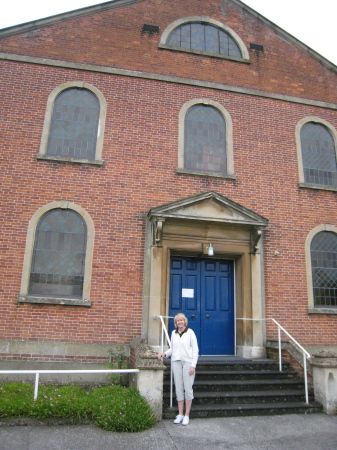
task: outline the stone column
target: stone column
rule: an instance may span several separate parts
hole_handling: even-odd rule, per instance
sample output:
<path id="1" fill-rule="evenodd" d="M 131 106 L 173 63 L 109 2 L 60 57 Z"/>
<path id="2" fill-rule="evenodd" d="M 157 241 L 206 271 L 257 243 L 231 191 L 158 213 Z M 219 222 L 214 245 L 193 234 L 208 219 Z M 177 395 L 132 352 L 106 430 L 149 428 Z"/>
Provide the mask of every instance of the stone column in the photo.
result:
<path id="1" fill-rule="evenodd" d="M 252 290 L 252 319 L 262 319 L 265 317 L 264 302 L 263 304 L 264 293 L 262 288 L 263 284 L 262 277 L 262 263 L 260 251 L 251 256 L 251 268 Z M 265 342 L 265 321 L 262 320 L 252 321 L 253 339 L 250 358 L 262 358 L 266 357 Z"/>
<path id="2" fill-rule="evenodd" d="M 332 352 L 323 350 L 313 355 L 311 363 L 313 370 L 313 377 L 315 400 L 323 405 L 323 411 L 327 414 L 337 414 L 337 354 Z"/>
<path id="3" fill-rule="evenodd" d="M 130 359 L 132 368 L 139 369 L 139 373 L 131 374 L 130 381 L 130 385 L 138 389 L 140 393 L 146 400 L 149 404 L 158 422 L 162 420 L 163 390 L 163 372 L 166 367 L 157 357 L 157 354 L 150 349 L 145 340 L 140 337 L 133 339 L 130 345 Z"/>

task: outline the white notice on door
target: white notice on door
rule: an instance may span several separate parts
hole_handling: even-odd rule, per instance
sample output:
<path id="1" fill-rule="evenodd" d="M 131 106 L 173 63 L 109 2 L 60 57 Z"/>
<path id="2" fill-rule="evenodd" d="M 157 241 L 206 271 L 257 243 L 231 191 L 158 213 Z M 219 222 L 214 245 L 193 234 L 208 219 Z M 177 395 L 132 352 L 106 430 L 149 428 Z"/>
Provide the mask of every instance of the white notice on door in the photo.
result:
<path id="1" fill-rule="evenodd" d="M 194 298 L 194 289 L 187 289 L 183 288 L 182 291 L 182 297 L 189 298 Z"/>

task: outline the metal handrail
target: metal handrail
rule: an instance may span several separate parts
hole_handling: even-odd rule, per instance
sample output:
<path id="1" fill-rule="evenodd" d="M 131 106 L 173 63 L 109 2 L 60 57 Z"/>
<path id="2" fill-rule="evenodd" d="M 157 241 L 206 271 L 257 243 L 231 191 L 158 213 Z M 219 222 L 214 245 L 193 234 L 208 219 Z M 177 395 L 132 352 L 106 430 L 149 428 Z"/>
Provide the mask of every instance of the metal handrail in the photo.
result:
<path id="1" fill-rule="evenodd" d="M 307 363 L 307 358 L 309 359 L 311 356 L 277 321 L 272 318 L 238 318 L 235 320 L 240 320 L 255 321 L 257 322 L 262 321 L 271 320 L 277 325 L 278 329 L 278 335 L 279 357 L 279 369 L 282 373 L 282 365 L 281 330 L 302 350 L 303 354 L 303 364 L 305 387 L 305 400 L 308 405 L 309 401 L 308 386 Z M 161 349 L 163 354 L 164 340 L 164 335 L 166 335 L 167 342 L 171 347 L 171 341 L 170 341 L 165 323 L 163 319 L 166 318 L 174 318 L 170 316 L 163 316 L 159 315 L 154 317 L 156 319 L 160 319 L 162 324 L 161 343 Z M 170 406 L 172 409 L 172 393 L 173 389 L 172 376 L 172 363 L 171 368 L 170 393 Z"/>
<path id="2" fill-rule="evenodd" d="M 311 355 L 292 337 L 275 319 L 271 318 L 259 319 L 237 318 L 239 320 L 261 321 L 271 320 L 277 325 L 278 329 L 278 336 L 279 358 L 279 369 L 282 373 L 282 351 L 281 334 L 281 330 L 300 348 L 303 354 L 303 368 L 304 372 L 305 390 L 305 398 L 307 405 L 309 402 L 308 386 L 307 365 L 307 359 L 311 359 Z"/>
<path id="3" fill-rule="evenodd" d="M 163 353 L 164 345 L 164 335 L 166 336 L 167 342 L 169 346 L 170 347 L 171 347 L 171 343 L 165 323 L 163 319 L 165 318 L 170 319 L 175 317 L 171 316 L 163 316 L 159 315 L 154 317 L 154 319 L 160 319 L 162 325 L 161 336 L 161 353 Z M 173 380 L 172 363 L 170 366 L 170 408 L 172 408 L 173 404 Z"/>
<path id="4" fill-rule="evenodd" d="M 130 369 L 108 370 L 110 369 L 104 370 L 71 370 L 14 370 L 13 371 L 9 370 L 0 370 L 0 374 L 35 374 L 34 398 L 34 402 L 36 400 L 38 395 L 39 377 L 40 374 L 76 374 L 83 373 L 81 374 L 88 373 L 138 373 L 140 369 Z"/>
<path id="5" fill-rule="evenodd" d="M 169 337 L 167 329 L 165 323 L 163 319 L 165 318 L 169 319 L 170 318 L 175 318 L 172 316 L 163 316 L 159 315 L 154 317 L 154 319 L 160 318 L 162 326 L 161 339 L 161 349 L 163 354 L 164 342 L 164 336 L 165 334 L 168 343 L 171 348 L 171 341 Z"/>
<path id="6" fill-rule="evenodd" d="M 281 330 L 285 333 L 286 333 L 289 338 L 302 350 L 303 356 L 303 368 L 304 372 L 305 388 L 305 395 L 307 405 L 309 402 L 308 387 L 307 366 L 307 358 L 309 358 L 312 356 L 285 330 L 275 319 L 271 318 L 271 319 L 278 327 L 278 332 L 279 354 L 279 367 L 281 372 L 282 370 L 282 358 L 281 337 Z"/>

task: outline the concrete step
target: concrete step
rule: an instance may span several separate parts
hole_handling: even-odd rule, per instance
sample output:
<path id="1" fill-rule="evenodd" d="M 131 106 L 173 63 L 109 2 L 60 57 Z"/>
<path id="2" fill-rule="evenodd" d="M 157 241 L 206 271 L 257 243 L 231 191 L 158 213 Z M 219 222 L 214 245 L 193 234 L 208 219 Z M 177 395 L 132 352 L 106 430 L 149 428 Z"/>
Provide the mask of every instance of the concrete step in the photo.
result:
<path id="1" fill-rule="evenodd" d="M 322 412 L 322 408 L 320 404 L 314 402 L 307 404 L 304 402 L 281 402 L 279 403 L 243 404 L 245 403 L 228 405 L 224 404 L 212 405 L 214 404 L 202 405 L 192 405 L 191 418 L 229 417 L 242 416 L 265 415 L 301 414 L 316 413 Z M 177 413 L 176 408 L 166 408 L 163 417 L 165 419 L 174 419 Z"/>
<path id="2" fill-rule="evenodd" d="M 206 404 L 238 404 L 242 403 L 246 404 L 255 403 L 271 403 L 294 402 L 301 402 L 305 401 L 305 393 L 303 388 L 299 390 L 292 390 L 276 391 L 272 390 L 268 391 L 253 391 L 231 392 L 194 392 L 194 396 L 193 405 Z M 170 402 L 170 395 L 168 392 L 164 394 L 164 403 L 165 407 L 168 407 Z M 309 395 L 309 401 L 314 401 L 313 395 Z"/>
<path id="3" fill-rule="evenodd" d="M 298 379 L 276 379 L 260 380 L 256 379 L 252 380 L 202 380 L 196 380 L 194 384 L 194 392 L 221 392 L 225 392 L 255 390 L 261 391 L 262 390 L 276 390 L 281 391 L 287 389 L 303 389 L 304 390 L 302 381 Z M 164 381 L 164 390 L 169 389 L 169 380 Z"/>
<path id="4" fill-rule="evenodd" d="M 277 370 L 235 370 L 231 371 L 211 370 L 213 371 L 205 370 L 201 370 L 198 368 L 196 372 L 196 380 L 200 381 L 203 380 L 220 380 L 230 380 L 234 379 L 237 380 L 260 379 L 272 379 L 279 378 L 277 379 L 294 378 L 294 379 L 298 378 L 298 374 L 294 371 L 283 371 L 281 372 Z M 170 373 L 165 373 L 164 377 L 166 379 L 170 377 Z"/>
<path id="5" fill-rule="evenodd" d="M 214 361 L 208 360 L 203 360 L 199 358 L 198 362 L 197 367 L 198 372 L 202 370 L 215 371 L 233 371 L 237 370 L 241 371 L 246 370 L 279 370 L 279 365 L 277 361 L 271 360 L 262 359 L 256 360 L 242 359 L 236 360 L 218 360 Z M 169 358 L 165 358 L 163 362 L 167 367 L 169 372 L 170 364 L 171 362 Z M 282 370 L 289 370 L 290 365 L 286 361 L 282 365 Z"/>
<path id="6" fill-rule="evenodd" d="M 194 397 L 191 417 L 226 417 L 250 415 L 296 414 L 322 412 L 322 406 L 314 402 L 312 393 L 309 394 L 309 404 L 305 404 L 304 380 L 287 364 L 283 364 L 283 372 L 279 371 L 278 362 L 270 360 L 237 360 L 221 361 L 217 359 L 216 361 L 207 360 L 198 362 L 196 377 L 194 385 Z M 176 407 L 169 408 L 170 374 L 169 362 L 164 375 L 164 393 L 163 418 L 174 418 L 177 412 Z"/>

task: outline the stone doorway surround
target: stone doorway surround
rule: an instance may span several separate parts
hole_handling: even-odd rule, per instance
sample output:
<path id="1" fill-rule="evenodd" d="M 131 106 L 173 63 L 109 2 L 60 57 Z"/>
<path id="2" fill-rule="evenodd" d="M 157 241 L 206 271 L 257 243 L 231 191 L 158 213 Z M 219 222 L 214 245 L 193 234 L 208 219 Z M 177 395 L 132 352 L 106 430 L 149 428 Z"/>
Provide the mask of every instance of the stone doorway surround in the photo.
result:
<path id="1" fill-rule="evenodd" d="M 154 318 L 159 315 L 168 316 L 168 307 L 170 271 L 170 255 L 195 256 L 207 256 L 207 248 L 212 242 L 215 258 L 233 259 L 235 263 L 236 355 L 247 358 L 260 358 L 265 356 L 265 321 L 239 320 L 243 318 L 250 319 L 264 318 L 263 234 L 263 230 L 268 226 L 268 219 L 213 191 L 210 191 L 152 208 L 148 213 L 147 218 L 145 254 L 142 331 L 142 336 L 155 351 L 159 350 L 161 335 L 160 319 Z"/>

